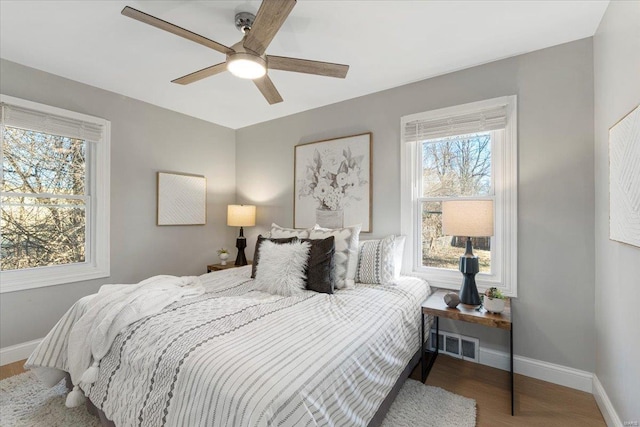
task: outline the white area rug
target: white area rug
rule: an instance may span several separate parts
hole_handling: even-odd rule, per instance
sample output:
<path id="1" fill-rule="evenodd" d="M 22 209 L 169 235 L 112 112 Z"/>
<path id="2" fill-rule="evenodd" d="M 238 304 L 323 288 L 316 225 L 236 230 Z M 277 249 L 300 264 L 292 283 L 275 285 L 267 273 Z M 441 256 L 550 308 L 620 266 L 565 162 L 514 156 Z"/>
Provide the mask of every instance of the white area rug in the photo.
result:
<path id="1" fill-rule="evenodd" d="M 5 427 L 21 426 L 28 427 L 76 427 L 97 427 L 101 425 L 99 419 L 88 413 L 85 406 L 76 407 L 72 409 L 66 408 L 65 401 L 67 392 L 64 380 L 52 388 L 46 388 L 31 371 L 0 381 L 0 426 Z"/>
<path id="2" fill-rule="evenodd" d="M 5 427 L 23 426 L 34 427 L 99 427 L 100 423 L 97 417 L 90 415 L 84 406 L 71 409 L 65 407 L 66 390 L 63 381 L 53 388 L 46 389 L 30 371 L 4 380 L 0 381 L 0 426 Z M 413 380 L 407 380 L 383 422 L 383 427 L 458 427 L 475 426 L 476 415 L 475 400 L 462 397 L 436 387 L 427 386 Z"/>
<path id="3" fill-rule="evenodd" d="M 472 427 L 476 425 L 476 403 L 474 399 L 466 398 L 437 387 L 425 385 L 418 381 L 408 379 L 403 386 L 382 423 L 382 427 Z"/>

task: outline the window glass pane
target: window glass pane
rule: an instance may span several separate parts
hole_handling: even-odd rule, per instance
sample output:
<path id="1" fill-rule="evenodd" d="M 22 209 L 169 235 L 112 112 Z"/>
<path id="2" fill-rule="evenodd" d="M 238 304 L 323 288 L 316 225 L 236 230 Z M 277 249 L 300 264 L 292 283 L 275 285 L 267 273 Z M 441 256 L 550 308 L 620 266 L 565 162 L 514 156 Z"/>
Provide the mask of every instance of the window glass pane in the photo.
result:
<path id="1" fill-rule="evenodd" d="M 3 154 L 2 163 L 3 173 L 2 192 L 39 193 L 85 195 L 85 169 L 86 151 L 85 142 L 81 140 L 11 127 L 3 127 Z"/>
<path id="2" fill-rule="evenodd" d="M 431 267 L 458 270 L 459 258 L 465 253 L 466 237 L 443 236 L 442 231 L 442 202 L 438 201 L 422 202 L 422 265 L 426 267 Z M 491 273 L 491 241 L 490 237 L 472 237 L 473 252 L 479 259 L 480 272 Z"/>
<path id="3" fill-rule="evenodd" d="M 85 235 L 86 213 L 84 200 L 57 198 L 15 197 L 1 197 L 1 218 L 0 223 L 1 243 L 0 247 L 1 253 L 0 270 L 10 270 L 84 262 L 85 258 Z"/>
<path id="4" fill-rule="evenodd" d="M 491 133 L 486 133 L 456 136 L 422 142 L 423 192 L 423 197 L 464 196 L 482 196 L 491 194 L 492 190 L 491 179 Z"/>

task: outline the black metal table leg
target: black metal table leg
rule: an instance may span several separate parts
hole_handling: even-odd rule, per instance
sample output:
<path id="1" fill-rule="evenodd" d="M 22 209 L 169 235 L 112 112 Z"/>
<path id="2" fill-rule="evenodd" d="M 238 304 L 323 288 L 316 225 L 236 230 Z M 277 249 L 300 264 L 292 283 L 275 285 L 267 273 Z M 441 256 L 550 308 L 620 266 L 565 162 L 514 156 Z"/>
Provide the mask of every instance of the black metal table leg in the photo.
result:
<path id="1" fill-rule="evenodd" d="M 436 331 L 436 343 L 434 351 L 427 351 L 424 347 L 424 320 L 423 322 L 423 332 L 422 355 L 422 382 L 424 383 L 434 364 L 437 357 L 439 353 L 439 317 L 435 315 Z M 430 355 L 428 364 L 426 358 L 427 353 Z M 424 313 L 422 318 L 424 319 Z"/>
<path id="2" fill-rule="evenodd" d="M 439 316 L 437 316 L 435 317 L 436 327 L 436 340 L 435 353 L 438 354 L 439 350 Z"/>
<path id="3" fill-rule="evenodd" d="M 510 331 L 510 371 L 511 393 L 511 415 L 514 416 L 514 383 L 513 360 L 513 326 L 511 326 Z"/>
<path id="4" fill-rule="evenodd" d="M 421 377 L 423 384 L 426 379 L 426 361 L 425 338 L 425 329 L 424 322 L 425 324 L 424 312 L 422 312 L 421 319 L 422 319 L 421 324 Z"/>

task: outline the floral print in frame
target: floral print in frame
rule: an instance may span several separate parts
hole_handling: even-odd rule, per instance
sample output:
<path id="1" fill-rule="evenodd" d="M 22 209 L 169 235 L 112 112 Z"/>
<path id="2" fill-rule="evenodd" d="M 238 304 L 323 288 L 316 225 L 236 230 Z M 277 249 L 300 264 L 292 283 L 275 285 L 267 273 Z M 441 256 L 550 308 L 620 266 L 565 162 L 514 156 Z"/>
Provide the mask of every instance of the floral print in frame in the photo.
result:
<path id="1" fill-rule="evenodd" d="M 327 228 L 339 228 L 358 224 L 362 224 L 362 232 L 371 232 L 371 155 L 372 133 L 356 135 L 304 144 L 295 147 L 294 215 L 294 228 L 310 228 L 317 224 Z"/>

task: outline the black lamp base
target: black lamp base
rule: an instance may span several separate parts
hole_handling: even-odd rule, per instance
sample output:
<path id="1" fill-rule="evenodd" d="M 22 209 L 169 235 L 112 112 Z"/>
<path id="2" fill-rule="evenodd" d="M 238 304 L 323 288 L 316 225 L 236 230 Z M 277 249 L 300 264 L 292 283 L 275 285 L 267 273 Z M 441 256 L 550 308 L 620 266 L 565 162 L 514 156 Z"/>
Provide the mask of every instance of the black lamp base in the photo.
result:
<path id="1" fill-rule="evenodd" d="M 244 250 L 246 247 L 246 238 L 242 237 L 238 237 L 236 241 L 236 248 L 238 249 L 238 253 L 235 261 L 235 265 L 238 266 L 243 266 L 248 264 L 245 254 Z"/>
<path id="2" fill-rule="evenodd" d="M 476 285 L 475 276 L 479 271 L 479 267 L 478 258 L 475 256 L 468 256 L 466 253 L 465 256 L 460 257 L 459 266 L 460 271 L 463 273 L 464 279 L 459 293 L 460 301 L 463 304 L 476 306 L 481 304 L 480 297 Z"/>
<path id="3" fill-rule="evenodd" d="M 462 285 L 459 292 L 460 302 L 463 304 L 476 306 L 481 304 L 480 297 L 477 288 L 475 280 L 475 273 L 463 273 L 464 277 Z"/>

